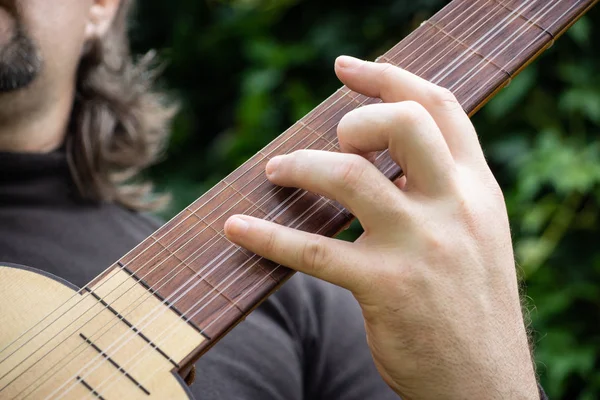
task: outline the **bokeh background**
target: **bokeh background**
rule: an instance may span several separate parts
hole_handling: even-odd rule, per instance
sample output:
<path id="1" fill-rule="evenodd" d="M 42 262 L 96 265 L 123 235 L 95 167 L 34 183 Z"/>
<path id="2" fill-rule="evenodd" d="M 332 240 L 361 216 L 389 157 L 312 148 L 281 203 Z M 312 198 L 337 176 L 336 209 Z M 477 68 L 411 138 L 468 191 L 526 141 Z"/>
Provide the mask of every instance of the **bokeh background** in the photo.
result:
<path id="1" fill-rule="evenodd" d="M 334 58 L 343 53 L 374 60 L 447 2 L 436 0 L 328 0 L 241 0 L 228 2 L 189 0 L 140 0 L 132 29 L 132 46 L 139 54 L 155 48 L 166 66 L 159 85 L 183 106 L 174 124 L 172 138 L 164 161 L 149 171 L 160 189 L 172 192 L 173 201 L 162 217 L 169 217 L 196 198 L 341 86 L 332 71 Z M 555 46 L 516 79 L 474 118 L 484 149 L 505 194 L 511 220 L 517 259 L 528 298 L 538 374 L 551 399 L 600 399 L 600 7 L 596 8 L 559 40 Z M 360 234 L 360 226 L 355 225 L 348 238 Z"/>

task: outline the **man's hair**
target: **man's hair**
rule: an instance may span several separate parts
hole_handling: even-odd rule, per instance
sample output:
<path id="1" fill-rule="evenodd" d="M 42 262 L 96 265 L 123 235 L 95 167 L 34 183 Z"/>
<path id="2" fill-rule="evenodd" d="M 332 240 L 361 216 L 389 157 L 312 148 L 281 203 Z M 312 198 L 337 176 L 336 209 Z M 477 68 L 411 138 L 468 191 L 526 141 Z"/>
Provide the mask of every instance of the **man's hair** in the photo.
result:
<path id="1" fill-rule="evenodd" d="M 165 199 L 153 195 L 151 182 L 131 181 L 141 171 L 156 161 L 160 155 L 167 138 L 170 122 L 175 112 L 175 107 L 167 105 L 165 98 L 151 89 L 156 74 L 152 70 L 153 55 L 149 53 L 136 62 L 132 59 L 128 37 L 128 19 L 134 0 L 123 0 L 112 26 L 106 36 L 88 44 L 82 57 L 77 75 L 76 92 L 66 145 L 71 173 L 82 197 L 97 202 L 114 202 L 135 210 L 146 210 L 155 208 Z"/>

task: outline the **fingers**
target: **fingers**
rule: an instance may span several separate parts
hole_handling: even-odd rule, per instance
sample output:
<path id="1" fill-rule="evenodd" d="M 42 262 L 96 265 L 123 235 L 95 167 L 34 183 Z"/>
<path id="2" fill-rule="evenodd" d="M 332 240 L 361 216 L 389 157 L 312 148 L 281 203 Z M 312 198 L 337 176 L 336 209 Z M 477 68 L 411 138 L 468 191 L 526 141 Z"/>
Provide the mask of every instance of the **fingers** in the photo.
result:
<path id="1" fill-rule="evenodd" d="M 457 160 L 468 162 L 481 161 L 484 157 L 475 131 L 472 124 L 451 92 L 404 70 L 389 64 L 367 62 L 343 55 L 336 60 L 336 72 L 341 81 L 351 89 L 367 96 L 380 98 L 385 102 L 415 101 L 422 105 L 431 114 L 443 134 L 453 155 Z"/>
<path id="2" fill-rule="evenodd" d="M 225 225 L 225 233 L 231 241 L 261 256 L 293 269 L 327 281 L 355 292 L 360 292 L 364 285 L 364 278 L 366 272 L 363 265 L 368 265 L 361 254 L 353 248 L 351 243 L 340 241 L 278 225 L 264 220 L 246 216 L 237 215 L 228 219 Z"/>
<path id="3" fill-rule="evenodd" d="M 379 226 L 389 220 L 389 215 L 393 207 L 397 209 L 403 193 L 367 160 L 355 154 L 346 154 L 312 150 L 300 150 L 290 154 L 276 157 L 267 164 L 266 171 L 268 179 L 275 184 L 280 186 L 301 188 L 324 196 L 337 201 L 343 205 L 359 218 L 367 230 L 374 226 Z"/>
<path id="4" fill-rule="evenodd" d="M 435 195 L 445 192 L 450 186 L 455 169 L 455 164 L 445 139 L 431 116 L 418 102 L 406 101 L 408 102 L 376 104 L 359 108 L 345 115 L 338 125 L 338 136 L 341 150 L 345 152 L 355 152 L 360 154 L 379 150 L 388 149 L 393 160 L 402 167 L 409 186 L 429 195 Z"/>

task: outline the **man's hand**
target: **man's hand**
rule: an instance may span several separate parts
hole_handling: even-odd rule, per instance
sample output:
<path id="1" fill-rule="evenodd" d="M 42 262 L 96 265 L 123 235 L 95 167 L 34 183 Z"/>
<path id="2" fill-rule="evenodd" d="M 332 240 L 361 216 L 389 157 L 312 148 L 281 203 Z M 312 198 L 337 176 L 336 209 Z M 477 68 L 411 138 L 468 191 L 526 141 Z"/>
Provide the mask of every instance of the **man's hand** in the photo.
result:
<path id="1" fill-rule="evenodd" d="M 274 184 L 302 188 L 337 200 L 359 218 L 366 232 L 353 244 L 302 232 L 246 216 L 233 216 L 226 224 L 226 235 L 234 242 L 278 263 L 336 284 L 351 291 L 362 307 L 369 345 L 378 369 L 388 384 L 398 393 L 408 399 L 481 399 L 538 398 L 534 372 L 521 310 L 508 221 L 502 193 L 486 163 L 475 131 L 467 115 L 449 92 L 396 67 L 340 57 L 335 65 L 338 76 L 351 89 L 369 96 L 381 98 L 385 103 L 362 107 L 347 114 L 339 124 L 338 135 L 342 153 L 304 150 L 271 159 L 266 168 L 267 176 Z M 386 149 L 405 172 L 405 177 L 393 184 L 364 157 L 369 152 Z"/>

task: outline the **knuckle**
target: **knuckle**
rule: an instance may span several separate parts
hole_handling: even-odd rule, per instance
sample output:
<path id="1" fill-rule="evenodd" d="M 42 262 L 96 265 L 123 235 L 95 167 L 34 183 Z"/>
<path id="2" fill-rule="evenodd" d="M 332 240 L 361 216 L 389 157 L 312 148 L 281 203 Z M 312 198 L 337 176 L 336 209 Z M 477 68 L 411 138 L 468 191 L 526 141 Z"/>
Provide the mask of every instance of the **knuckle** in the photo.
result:
<path id="1" fill-rule="evenodd" d="M 388 63 L 377 63 L 380 65 L 382 78 L 386 81 L 393 80 L 395 77 L 397 67 L 392 64 Z"/>
<path id="2" fill-rule="evenodd" d="M 277 250 L 277 237 L 274 231 L 270 230 L 266 235 L 264 243 L 264 249 L 265 253 L 269 254 L 273 254 L 278 251 Z"/>
<path id="3" fill-rule="evenodd" d="M 321 237 L 317 236 L 306 241 L 302 250 L 301 257 L 301 261 L 304 266 L 312 270 L 320 268 L 326 264 L 326 248 L 324 243 Z"/>
<path id="4" fill-rule="evenodd" d="M 446 88 L 439 86 L 433 86 L 429 95 L 429 96 L 435 107 L 441 107 L 453 110 L 461 107 L 456 97 L 451 91 Z"/>
<path id="5" fill-rule="evenodd" d="M 398 68 L 390 63 L 380 63 L 381 67 L 381 80 L 380 85 L 381 87 L 382 97 L 386 97 L 387 92 L 390 92 L 392 88 L 396 86 Z"/>
<path id="6" fill-rule="evenodd" d="M 399 121 L 398 122 L 402 124 L 407 124 L 413 126 L 417 126 L 421 125 L 423 121 L 427 118 L 429 114 L 425 107 L 419 103 L 415 101 L 406 101 L 402 103 L 402 107 L 398 108 L 398 112 L 397 117 Z"/>
<path id="7" fill-rule="evenodd" d="M 339 164 L 337 168 L 336 178 L 341 185 L 347 190 L 353 191 L 359 184 L 365 171 L 365 159 L 357 155 L 348 155 L 345 161 Z"/>
<path id="8" fill-rule="evenodd" d="M 469 237 L 465 237 L 461 226 L 458 230 L 454 230 L 451 237 L 450 232 L 442 227 L 432 227 L 436 230 L 429 229 L 419 237 L 421 248 L 425 256 L 427 265 L 435 265 L 444 266 L 443 269 L 450 268 L 454 268 L 452 263 L 448 263 L 448 260 L 460 259 L 461 253 L 468 250 Z"/>

